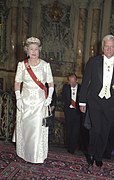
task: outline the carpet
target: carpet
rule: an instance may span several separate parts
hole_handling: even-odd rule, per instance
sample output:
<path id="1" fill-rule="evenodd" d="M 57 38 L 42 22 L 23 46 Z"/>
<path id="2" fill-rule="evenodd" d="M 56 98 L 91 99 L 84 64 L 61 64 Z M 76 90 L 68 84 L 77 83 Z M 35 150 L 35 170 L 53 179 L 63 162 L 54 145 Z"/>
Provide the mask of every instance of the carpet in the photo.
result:
<path id="1" fill-rule="evenodd" d="M 114 162 L 109 161 L 104 161 L 104 166 L 103 164 L 102 172 L 97 169 L 94 165 L 92 171 L 88 170 L 86 160 L 84 156 L 82 154 L 81 156 L 77 155 L 70 155 L 69 153 L 56 150 L 50 150 L 48 154 L 48 158 L 46 160 L 43 164 L 34 164 L 26 162 L 17 156 L 16 153 L 14 144 L 10 143 L 0 143 L 0 180 L 110 180 L 114 179 Z"/>

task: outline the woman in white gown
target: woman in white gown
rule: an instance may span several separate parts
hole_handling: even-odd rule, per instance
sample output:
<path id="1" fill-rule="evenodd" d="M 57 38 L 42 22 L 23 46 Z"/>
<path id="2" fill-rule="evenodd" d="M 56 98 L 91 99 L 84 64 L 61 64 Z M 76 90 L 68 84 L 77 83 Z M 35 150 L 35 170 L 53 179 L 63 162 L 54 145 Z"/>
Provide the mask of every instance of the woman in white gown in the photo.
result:
<path id="1" fill-rule="evenodd" d="M 16 149 L 17 155 L 25 160 L 25 161 L 33 163 L 43 163 L 46 158 L 47 158 L 48 150 L 48 127 L 46 127 L 42 126 L 42 119 L 47 116 L 48 112 L 48 105 L 51 103 L 53 91 L 54 90 L 52 72 L 50 66 L 50 64 L 39 58 L 39 54 L 41 49 L 39 38 L 31 37 L 26 40 L 25 50 L 27 54 L 27 64 L 24 63 L 24 61 L 18 63 L 15 79 L 15 90 L 17 106 L 16 125 L 15 132 L 13 138 L 13 142 L 16 142 Z M 29 67 L 38 79 L 43 85 L 44 86 L 46 82 L 48 83 L 49 87 L 49 92 L 47 97 L 45 96 L 45 92 L 33 79 L 27 69 Z"/>

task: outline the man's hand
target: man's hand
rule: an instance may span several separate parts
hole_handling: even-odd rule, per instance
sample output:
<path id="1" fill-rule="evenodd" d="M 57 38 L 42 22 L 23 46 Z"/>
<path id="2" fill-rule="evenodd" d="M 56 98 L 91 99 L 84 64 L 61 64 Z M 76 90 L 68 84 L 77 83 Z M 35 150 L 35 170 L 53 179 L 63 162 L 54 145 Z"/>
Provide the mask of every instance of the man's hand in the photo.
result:
<path id="1" fill-rule="evenodd" d="M 83 113 L 87 112 L 86 111 L 86 106 L 80 106 L 80 111 Z"/>

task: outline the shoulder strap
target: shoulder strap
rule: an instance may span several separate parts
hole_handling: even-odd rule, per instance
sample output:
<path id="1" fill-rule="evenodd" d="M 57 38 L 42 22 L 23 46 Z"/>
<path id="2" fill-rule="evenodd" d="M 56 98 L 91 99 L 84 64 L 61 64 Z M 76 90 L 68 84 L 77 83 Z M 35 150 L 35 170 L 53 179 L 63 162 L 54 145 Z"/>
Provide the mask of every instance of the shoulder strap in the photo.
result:
<path id="1" fill-rule="evenodd" d="M 45 94 L 46 99 L 47 97 L 47 89 L 45 85 L 38 79 L 32 70 L 29 64 L 28 65 L 28 60 L 27 57 L 24 61 L 25 66 L 28 72 L 34 81 L 40 88 L 44 90 Z"/>

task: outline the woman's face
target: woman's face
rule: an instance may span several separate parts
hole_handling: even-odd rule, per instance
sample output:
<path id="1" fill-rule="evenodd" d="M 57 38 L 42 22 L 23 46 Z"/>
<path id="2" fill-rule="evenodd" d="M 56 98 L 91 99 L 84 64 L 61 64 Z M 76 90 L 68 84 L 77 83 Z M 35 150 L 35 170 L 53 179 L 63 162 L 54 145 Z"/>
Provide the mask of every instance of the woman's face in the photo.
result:
<path id="1" fill-rule="evenodd" d="M 28 55 L 30 58 L 31 59 L 36 59 L 36 61 L 39 57 L 39 48 L 37 44 L 30 44 L 28 48 Z"/>

